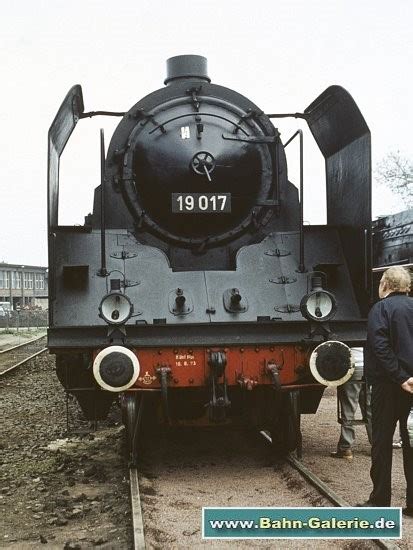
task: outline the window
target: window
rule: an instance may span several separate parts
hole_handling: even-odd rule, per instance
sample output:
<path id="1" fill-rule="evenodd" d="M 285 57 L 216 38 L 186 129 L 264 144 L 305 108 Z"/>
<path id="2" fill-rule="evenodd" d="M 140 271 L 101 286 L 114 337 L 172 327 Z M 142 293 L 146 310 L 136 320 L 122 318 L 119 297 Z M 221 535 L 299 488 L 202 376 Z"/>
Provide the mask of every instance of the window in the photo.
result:
<path id="1" fill-rule="evenodd" d="M 3 289 L 4 287 L 4 272 L 2 271 L 0 271 L 0 289 Z"/>
<path id="2" fill-rule="evenodd" d="M 24 275 L 24 289 L 33 289 L 33 273 L 27 272 L 25 272 Z"/>
<path id="3" fill-rule="evenodd" d="M 24 289 L 33 289 L 33 273 L 24 272 Z"/>
<path id="4" fill-rule="evenodd" d="M 12 274 L 12 289 L 21 289 L 22 275 L 22 273 L 17 271 L 13 271 Z"/>
<path id="5" fill-rule="evenodd" d="M 42 274 L 36 273 L 35 276 L 35 289 L 38 290 L 44 290 L 44 275 Z"/>
<path id="6" fill-rule="evenodd" d="M 4 274 L 4 287 L 5 289 L 9 289 L 10 287 L 10 272 L 6 271 L 2 273 Z"/>

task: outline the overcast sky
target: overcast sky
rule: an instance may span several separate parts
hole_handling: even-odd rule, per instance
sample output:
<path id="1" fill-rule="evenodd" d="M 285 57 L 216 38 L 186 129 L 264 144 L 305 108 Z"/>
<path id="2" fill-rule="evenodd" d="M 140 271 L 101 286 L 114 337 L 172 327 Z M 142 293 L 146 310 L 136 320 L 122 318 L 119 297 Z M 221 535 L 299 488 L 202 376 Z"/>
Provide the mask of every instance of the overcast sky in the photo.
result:
<path id="1" fill-rule="evenodd" d="M 163 86 L 166 59 L 174 55 L 192 53 L 207 56 L 211 80 L 243 93 L 266 112 L 300 112 L 331 84 L 340 84 L 351 93 L 370 127 L 373 145 L 373 165 L 391 150 L 399 150 L 411 159 L 412 44 L 411 40 L 412 2 L 402 0 L 328 1 L 295 0 L 247 1 L 243 0 L 119 1 L 3 0 L 0 42 L 1 78 L 0 144 L 1 160 L 0 261 L 26 264 L 47 265 L 46 196 L 47 131 L 64 96 L 73 84 L 82 84 L 86 110 L 127 110 L 144 95 Z M 105 127 L 107 144 L 117 120 L 96 117 L 79 123 L 62 158 L 60 223 L 83 223 L 83 218 L 92 208 L 93 189 L 99 182 L 99 127 Z M 324 164 L 322 157 L 307 130 L 305 137 L 305 220 L 314 223 L 324 222 L 323 205 Z M 384 189 L 374 186 L 373 215 L 393 213 L 403 209 L 403 202 Z M 294 120 L 279 125 L 284 141 L 302 124 Z M 289 175 L 293 182 L 297 176 L 297 162 L 291 157 Z M 291 149 L 290 156 L 297 155 L 297 150 Z"/>

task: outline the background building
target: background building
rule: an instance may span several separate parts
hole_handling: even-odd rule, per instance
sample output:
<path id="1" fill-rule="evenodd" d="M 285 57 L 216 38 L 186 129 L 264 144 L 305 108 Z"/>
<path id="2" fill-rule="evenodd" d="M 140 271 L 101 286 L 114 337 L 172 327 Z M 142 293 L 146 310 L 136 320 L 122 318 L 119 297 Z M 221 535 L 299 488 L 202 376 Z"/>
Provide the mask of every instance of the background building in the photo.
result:
<path id="1" fill-rule="evenodd" d="M 0 262 L 0 302 L 9 302 L 13 311 L 17 308 L 25 308 L 37 306 L 46 309 L 48 306 L 48 271 L 46 267 L 11 264 Z"/>

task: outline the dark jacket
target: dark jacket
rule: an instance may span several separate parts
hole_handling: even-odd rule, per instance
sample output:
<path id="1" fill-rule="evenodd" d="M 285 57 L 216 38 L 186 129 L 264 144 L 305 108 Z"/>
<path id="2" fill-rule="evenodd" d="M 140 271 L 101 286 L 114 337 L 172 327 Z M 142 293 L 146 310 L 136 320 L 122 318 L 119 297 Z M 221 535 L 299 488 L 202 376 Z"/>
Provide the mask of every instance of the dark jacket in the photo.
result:
<path id="1" fill-rule="evenodd" d="M 405 294 L 394 292 L 378 302 L 371 308 L 368 318 L 368 325 L 366 351 L 365 366 L 367 381 L 371 384 L 382 382 L 393 382 L 400 385 L 413 375 L 413 299 Z"/>

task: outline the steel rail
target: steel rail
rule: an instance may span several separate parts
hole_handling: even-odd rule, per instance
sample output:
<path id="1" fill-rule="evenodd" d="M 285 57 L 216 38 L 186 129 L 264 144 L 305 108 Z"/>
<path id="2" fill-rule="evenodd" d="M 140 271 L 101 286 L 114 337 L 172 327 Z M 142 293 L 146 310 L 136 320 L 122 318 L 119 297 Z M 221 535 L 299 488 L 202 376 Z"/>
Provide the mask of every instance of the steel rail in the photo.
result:
<path id="1" fill-rule="evenodd" d="M 137 469 L 135 468 L 130 468 L 129 472 L 130 480 L 131 502 L 133 530 L 133 550 L 145 550 L 145 543 L 143 523 L 141 503 L 139 491 L 139 485 Z"/>
<path id="2" fill-rule="evenodd" d="M 331 501 L 336 507 L 352 507 L 349 503 L 338 495 L 316 475 L 306 467 L 298 460 L 290 454 L 285 459 L 287 463 L 295 469 L 308 481 L 321 492 L 320 493 Z M 388 540 L 376 539 L 369 539 L 372 541 L 380 548 L 384 550 L 400 550 L 400 546 Z M 272 440 L 269 434 L 264 431 L 260 431 L 260 433 L 268 442 L 272 444 Z"/>
<path id="3" fill-rule="evenodd" d="M 22 343 L 9 348 L 5 350 L 0 351 L 0 355 L 14 350 L 30 344 L 35 342 L 43 338 L 46 338 L 46 334 L 43 335 L 38 337 L 37 337 Z"/>
<path id="4" fill-rule="evenodd" d="M 26 358 L 19 362 L 9 367 L 3 371 L 0 372 L 0 379 L 7 374 L 11 372 L 20 366 L 26 363 L 37 356 L 47 351 L 48 349 L 49 348 L 44 348 L 39 351 Z"/>

